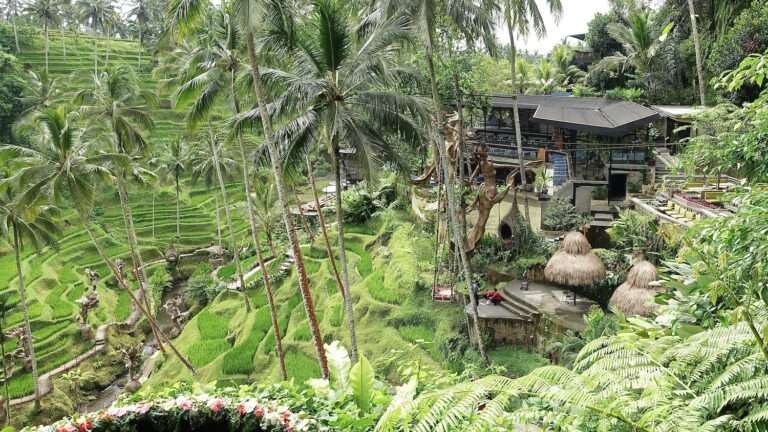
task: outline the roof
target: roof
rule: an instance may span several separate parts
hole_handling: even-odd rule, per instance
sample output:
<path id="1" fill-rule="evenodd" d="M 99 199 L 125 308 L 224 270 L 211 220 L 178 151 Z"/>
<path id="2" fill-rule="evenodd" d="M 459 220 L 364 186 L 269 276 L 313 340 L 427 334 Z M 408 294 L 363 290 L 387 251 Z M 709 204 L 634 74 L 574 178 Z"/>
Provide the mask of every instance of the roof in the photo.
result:
<path id="1" fill-rule="evenodd" d="M 671 105 L 652 105 L 651 108 L 660 114 L 661 117 L 678 118 L 685 118 L 701 112 L 705 110 L 705 108 L 700 106 L 693 106 Z"/>
<path id="2" fill-rule="evenodd" d="M 659 117 L 658 112 L 633 102 L 593 97 L 551 96 L 534 96 L 520 95 L 518 99 L 519 108 L 536 110 L 533 116 L 534 121 L 550 124 L 554 126 L 611 136 L 620 136 L 646 125 Z M 491 106 L 497 108 L 513 108 L 514 98 L 510 96 L 493 96 L 490 101 Z"/>

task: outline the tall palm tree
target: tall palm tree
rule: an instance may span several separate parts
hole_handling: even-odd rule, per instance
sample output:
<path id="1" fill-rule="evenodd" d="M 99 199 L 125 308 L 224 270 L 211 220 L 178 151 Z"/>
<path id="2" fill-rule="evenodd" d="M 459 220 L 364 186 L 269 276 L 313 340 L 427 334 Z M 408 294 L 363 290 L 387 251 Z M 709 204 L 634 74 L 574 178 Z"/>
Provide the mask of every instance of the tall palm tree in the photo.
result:
<path id="1" fill-rule="evenodd" d="M 540 10 L 535 0 L 501 0 L 499 5 L 505 22 L 510 43 L 509 54 L 511 68 L 513 104 L 513 112 L 518 160 L 522 189 L 527 189 L 527 181 L 525 173 L 525 161 L 523 155 L 522 139 L 519 115 L 519 107 L 517 98 L 518 90 L 516 69 L 517 47 L 515 40 L 516 34 L 524 38 L 529 36 L 533 31 L 538 38 L 546 35 L 546 27 Z M 559 19 L 562 9 L 561 0 L 547 0 L 546 2 L 555 18 Z M 524 202 L 525 219 L 530 223 L 529 206 L 527 193 L 524 193 Z"/>
<path id="2" fill-rule="evenodd" d="M 293 114 L 286 125 L 277 135 L 289 142 L 298 143 L 300 152 L 296 162 L 297 166 L 305 166 L 304 152 L 307 145 L 314 144 L 325 148 L 330 156 L 336 187 L 336 226 L 338 237 L 338 255 L 340 264 L 347 323 L 350 336 L 352 362 L 357 360 L 357 344 L 347 258 L 345 248 L 343 210 L 342 203 L 341 148 L 354 149 L 357 159 L 362 162 L 365 170 L 370 173 L 385 161 L 398 161 L 397 156 L 385 136 L 399 134 L 402 139 L 413 145 L 421 142 L 420 127 L 413 121 L 427 116 L 419 100 L 392 90 L 390 85 L 396 81 L 390 71 L 396 63 L 398 43 L 406 39 L 409 30 L 407 20 L 400 18 L 386 20 L 361 32 L 352 24 L 351 10 L 343 0 L 319 0 L 314 2 L 312 11 L 303 25 L 291 56 L 294 60 L 289 69 L 267 74 L 269 79 L 285 91 L 275 109 Z M 274 37 L 272 43 L 280 42 Z M 294 42 L 286 39 L 285 44 Z"/>
<path id="3" fill-rule="evenodd" d="M 541 58 L 536 64 L 533 70 L 533 74 L 535 78 L 535 82 L 534 83 L 537 91 L 541 94 L 548 94 L 555 90 L 562 81 L 563 77 L 548 58 Z"/>
<path id="4" fill-rule="evenodd" d="M 0 232 L 13 247 L 16 260 L 16 266 L 20 303 L 23 313 L 26 338 L 31 359 L 32 371 L 35 393 L 35 410 L 39 409 L 42 396 L 38 380 L 38 368 L 26 294 L 25 280 L 21 260 L 21 254 L 26 242 L 37 249 L 54 244 L 58 229 L 58 225 L 54 219 L 56 209 L 48 205 L 39 198 L 31 202 L 23 199 L 23 193 L 15 194 L 12 189 L 7 189 L 0 200 Z"/>
<path id="5" fill-rule="evenodd" d="M 191 157 L 190 147 L 181 139 L 176 139 L 169 145 L 165 147 L 161 147 L 161 151 L 158 156 L 150 160 L 150 165 L 158 168 L 162 177 L 172 176 L 175 185 L 176 205 L 176 239 L 180 241 L 180 206 L 181 184 L 181 177 L 189 168 L 189 164 Z"/>
<path id="6" fill-rule="evenodd" d="M 11 401 L 8 383 L 9 382 L 11 373 L 8 369 L 8 365 L 6 360 L 5 343 L 6 342 L 5 329 L 6 317 L 12 306 L 9 301 L 9 295 L 0 296 L 0 360 L 2 363 L 4 396 L 4 407 L 6 422 L 6 424 L 10 424 L 11 420 L 10 399 Z"/>
<path id="7" fill-rule="evenodd" d="M 256 180 L 261 186 L 253 190 L 253 208 L 257 220 L 262 230 L 266 235 L 268 248 L 274 257 L 278 256 L 274 243 L 273 232 L 277 231 L 276 220 L 279 220 L 279 214 L 278 199 L 276 193 L 276 188 L 273 181 L 258 175 Z"/>
<path id="8" fill-rule="evenodd" d="M 94 155 L 88 154 L 88 144 L 82 140 L 83 135 L 76 125 L 82 121 L 79 117 L 79 112 L 69 112 L 67 106 L 59 106 L 47 109 L 39 113 L 36 119 L 40 129 L 30 146 L 7 145 L 0 147 L 0 153 L 11 155 L 14 167 L 18 166 L 13 175 L 4 181 L 8 184 L 19 185 L 32 185 L 25 188 L 17 200 L 22 205 L 39 202 L 40 197 L 50 197 L 56 202 L 62 202 L 66 199 L 78 214 L 81 224 L 88 234 L 101 259 L 111 271 L 120 288 L 128 293 L 137 310 L 146 318 L 158 338 L 160 345 L 164 342 L 190 371 L 195 372 L 192 366 L 160 329 L 156 321 L 149 311 L 135 295 L 110 257 L 106 255 L 94 231 L 90 216 L 95 200 L 96 179 L 111 182 L 116 180 L 111 170 L 115 166 L 130 166 L 131 159 L 121 154 L 100 152 Z"/>
<path id="9" fill-rule="evenodd" d="M 123 155 L 127 158 L 141 158 L 148 151 L 148 144 L 144 137 L 144 131 L 150 129 L 153 125 L 148 105 L 154 101 L 152 95 L 140 89 L 135 72 L 128 66 L 122 65 L 95 75 L 92 87 L 78 92 L 75 100 L 80 106 L 80 110 L 87 122 L 87 132 L 95 140 L 105 140 L 113 153 Z M 144 301 L 148 279 L 139 247 L 131 209 L 128 200 L 127 181 L 142 169 L 129 169 L 127 165 L 115 166 L 117 192 L 119 197 L 129 248 L 140 284 L 139 299 Z"/>
<path id="10" fill-rule="evenodd" d="M 454 195 L 455 178 L 443 135 L 439 129 L 444 123 L 443 105 L 438 89 L 435 61 L 437 17 L 445 18 L 467 35 L 476 35 L 488 40 L 493 27 L 491 15 L 497 9 L 492 2 L 485 0 L 474 1 L 452 0 L 440 3 L 434 0 L 409 0 L 405 1 L 379 0 L 377 7 L 387 15 L 403 14 L 411 19 L 413 31 L 423 38 L 428 69 L 434 116 L 438 127 L 430 128 L 432 142 L 438 155 L 442 171 L 443 182 L 445 186 L 448 206 L 448 223 L 451 229 L 454 244 L 459 256 L 462 272 L 468 288 L 471 286 L 473 280 L 471 266 L 464 245 L 464 231 L 461 227 L 459 206 Z M 468 289 L 475 334 L 480 335 L 476 295 L 472 289 Z M 481 336 L 477 337 L 476 343 L 481 356 L 487 363 L 488 359 Z"/>
<path id="11" fill-rule="evenodd" d="M 243 295 L 247 311 L 250 311 L 251 307 L 247 292 L 247 287 L 242 269 L 242 264 L 240 258 L 240 245 L 237 239 L 232 220 L 228 196 L 222 168 L 222 164 L 234 165 L 234 160 L 223 157 L 219 157 L 223 149 L 223 143 L 219 135 L 209 123 L 205 136 L 203 138 L 207 144 L 207 148 L 199 148 L 197 153 L 194 158 L 195 164 L 195 170 L 198 176 L 213 172 L 212 173 L 219 188 L 223 204 L 225 216 L 230 238 L 230 247 L 233 252 L 233 257 L 237 276 L 239 283 L 239 288 Z"/>
<path id="12" fill-rule="evenodd" d="M 674 22 L 670 22 L 664 28 L 659 28 L 653 20 L 657 19 L 652 10 L 635 10 L 628 16 L 628 24 L 612 23 L 608 25 L 608 33 L 623 46 L 625 52 L 603 58 L 596 68 L 619 69 L 624 70 L 633 69 L 638 81 L 642 82 L 652 96 L 656 91 L 657 72 L 654 68 L 654 62 L 660 49 L 674 26 Z"/>
<path id="13" fill-rule="evenodd" d="M 25 13 L 43 26 L 44 38 L 45 73 L 49 73 L 49 28 L 56 25 L 60 22 L 59 0 L 35 0 L 24 8 Z"/>
<path id="14" fill-rule="evenodd" d="M 254 95 L 258 108 L 265 143 L 277 190 L 279 203 L 283 211 L 282 217 L 299 277 L 299 288 L 307 316 L 318 361 L 323 378 L 329 378 L 329 369 L 323 341 L 317 320 L 314 303 L 305 267 L 302 251 L 288 207 L 287 195 L 279 153 L 275 139 L 272 119 L 267 109 L 270 99 L 264 88 L 261 76 L 259 53 L 256 48 L 255 35 L 264 31 L 264 27 L 275 19 L 279 22 L 287 3 L 279 0 L 235 0 L 233 5 L 239 22 L 239 26 L 245 35 Z M 199 25 L 202 17 L 207 11 L 210 4 L 208 0 L 172 0 L 167 7 L 167 19 L 173 31 L 180 35 L 187 34 Z"/>
<path id="15" fill-rule="evenodd" d="M 696 57 L 696 68 L 699 85 L 699 90 L 700 102 L 702 106 L 706 106 L 706 84 L 703 66 L 703 58 L 701 48 L 701 42 L 699 36 L 696 11 L 693 0 L 687 0 L 690 17 Z"/>
<path id="16" fill-rule="evenodd" d="M 144 44 L 144 31 L 150 18 L 150 11 L 146 0 L 134 0 L 131 7 L 128 12 L 127 17 L 129 18 L 133 17 L 136 21 L 136 25 L 139 33 L 139 45 L 138 70 L 141 71 L 142 55 Z"/>
<path id="17" fill-rule="evenodd" d="M 15 53 L 21 53 L 19 39 L 18 35 L 17 20 L 19 13 L 19 7 L 20 3 L 19 0 L 6 0 L 6 15 L 11 22 L 14 36 L 15 49 Z"/>
<path id="18" fill-rule="evenodd" d="M 108 36 L 109 30 L 108 30 L 113 23 L 117 14 L 115 7 L 112 0 L 78 0 L 76 4 L 79 14 L 81 20 L 87 23 L 93 33 L 94 70 L 94 74 L 98 74 L 98 39 L 97 35 L 99 31 Z M 108 62 L 108 53 L 107 55 L 107 64 Z M 108 50 L 109 44 L 106 45 Z"/>

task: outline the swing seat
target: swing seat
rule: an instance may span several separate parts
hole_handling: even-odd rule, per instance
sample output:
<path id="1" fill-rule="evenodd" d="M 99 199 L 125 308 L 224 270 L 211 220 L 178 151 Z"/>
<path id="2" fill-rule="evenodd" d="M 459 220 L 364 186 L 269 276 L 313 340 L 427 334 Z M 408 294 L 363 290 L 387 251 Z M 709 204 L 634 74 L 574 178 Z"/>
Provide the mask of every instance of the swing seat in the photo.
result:
<path id="1" fill-rule="evenodd" d="M 453 302 L 454 292 L 453 286 L 441 285 L 433 285 L 432 295 L 433 301 L 440 302 Z"/>

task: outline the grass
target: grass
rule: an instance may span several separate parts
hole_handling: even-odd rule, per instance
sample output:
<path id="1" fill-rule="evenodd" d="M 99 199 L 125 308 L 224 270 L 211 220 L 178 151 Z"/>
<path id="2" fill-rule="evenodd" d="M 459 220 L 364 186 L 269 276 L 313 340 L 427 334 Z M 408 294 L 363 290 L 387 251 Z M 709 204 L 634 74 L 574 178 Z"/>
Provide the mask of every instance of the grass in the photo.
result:
<path id="1" fill-rule="evenodd" d="M 253 358 L 260 343 L 265 337 L 271 326 L 271 318 L 269 314 L 269 309 L 266 305 L 255 311 L 255 318 L 247 336 L 245 340 L 226 353 L 223 362 L 222 372 L 227 375 L 251 374 L 254 370 Z"/>
<path id="2" fill-rule="evenodd" d="M 223 339 L 227 337 L 229 320 L 209 310 L 205 310 L 197 316 L 197 324 L 201 339 L 208 340 Z"/>
<path id="3" fill-rule="evenodd" d="M 494 364 L 498 366 L 503 366 L 506 370 L 506 375 L 513 377 L 518 377 L 526 375 L 535 369 L 544 366 L 549 365 L 549 361 L 538 354 L 530 352 L 522 348 L 510 346 L 501 347 L 489 352 L 489 357 Z"/>
<path id="4" fill-rule="evenodd" d="M 367 287 L 369 294 L 375 299 L 382 302 L 398 305 L 402 300 L 400 294 L 385 284 L 384 271 L 382 270 L 377 270 L 366 279 L 365 284 Z"/>
<path id="5" fill-rule="evenodd" d="M 403 339 L 409 342 L 413 343 L 421 341 L 424 342 L 432 342 L 434 335 L 434 329 L 423 325 L 407 325 L 398 328 L 398 332 Z"/>
<path id="6" fill-rule="evenodd" d="M 300 351 L 294 349 L 290 349 L 286 352 L 285 359 L 286 369 L 288 372 L 289 378 L 291 378 L 298 382 L 303 382 L 312 378 L 320 378 L 320 370 L 316 360 Z"/>
<path id="7" fill-rule="evenodd" d="M 198 368 L 207 365 L 220 355 L 228 351 L 231 347 L 227 341 L 223 339 L 217 339 L 215 340 L 201 340 L 193 344 L 187 352 L 188 358 L 194 367 Z"/>

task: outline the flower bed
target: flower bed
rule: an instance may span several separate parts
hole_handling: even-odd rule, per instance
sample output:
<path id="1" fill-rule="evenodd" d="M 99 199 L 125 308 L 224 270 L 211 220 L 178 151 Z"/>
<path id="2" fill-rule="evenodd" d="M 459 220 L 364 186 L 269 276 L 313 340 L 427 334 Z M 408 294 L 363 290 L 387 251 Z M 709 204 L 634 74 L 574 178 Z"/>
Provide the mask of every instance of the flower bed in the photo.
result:
<path id="1" fill-rule="evenodd" d="M 240 399 L 203 395 L 181 396 L 173 398 L 139 402 L 123 406 L 114 406 L 105 410 L 62 420 L 52 425 L 32 427 L 22 430 L 29 432 L 135 432 L 208 431 L 278 432 L 294 432 L 319 430 L 317 424 L 302 413 L 293 413 L 289 408 L 274 401 L 260 401 L 252 398 Z"/>

